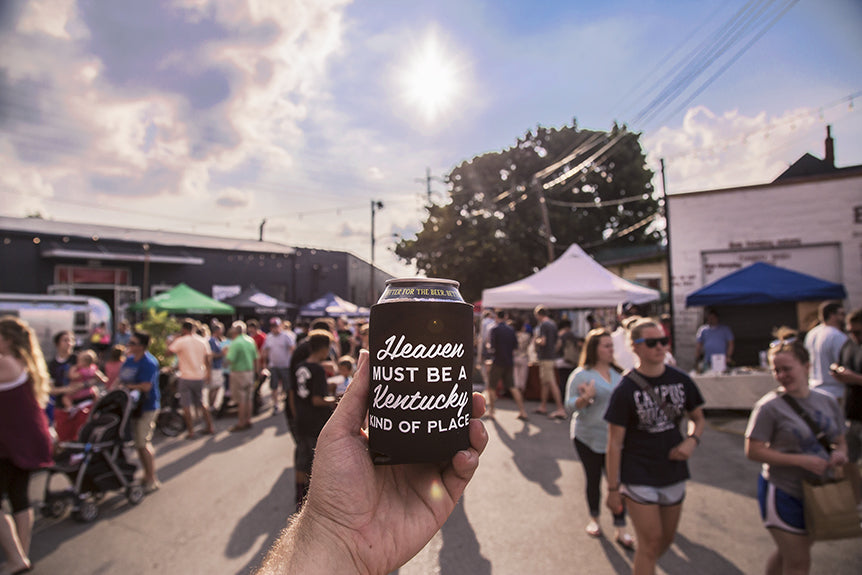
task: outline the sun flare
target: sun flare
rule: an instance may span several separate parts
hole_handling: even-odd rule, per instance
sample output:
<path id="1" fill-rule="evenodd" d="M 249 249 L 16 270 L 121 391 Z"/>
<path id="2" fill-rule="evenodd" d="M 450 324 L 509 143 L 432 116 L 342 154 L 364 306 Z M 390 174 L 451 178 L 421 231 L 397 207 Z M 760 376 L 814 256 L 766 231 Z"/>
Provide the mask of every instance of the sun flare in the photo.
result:
<path id="1" fill-rule="evenodd" d="M 453 106 L 459 95 L 462 83 L 459 71 L 460 67 L 457 57 L 447 51 L 441 44 L 436 34 L 429 32 L 414 52 L 408 55 L 400 74 L 403 96 L 407 104 L 419 111 L 425 121 L 430 122 L 435 121 Z"/>

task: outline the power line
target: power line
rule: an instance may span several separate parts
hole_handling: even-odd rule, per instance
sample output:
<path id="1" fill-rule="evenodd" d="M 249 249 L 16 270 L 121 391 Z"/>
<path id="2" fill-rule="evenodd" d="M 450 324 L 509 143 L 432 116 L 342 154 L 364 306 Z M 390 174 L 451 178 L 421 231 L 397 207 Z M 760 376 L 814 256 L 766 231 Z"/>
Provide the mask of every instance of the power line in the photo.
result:
<path id="1" fill-rule="evenodd" d="M 749 49 L 791 9 L 799 0 L 791 0 L 778 14 L 773 17 L 771 21 L 758 31 L 755 36 L 751 39 L 711 76 L 705 81 L 686 99 L 672 112 L 667 116 L 660 123 L 664 122 L 681 111 L 707 88 L 733 64 Z"/>

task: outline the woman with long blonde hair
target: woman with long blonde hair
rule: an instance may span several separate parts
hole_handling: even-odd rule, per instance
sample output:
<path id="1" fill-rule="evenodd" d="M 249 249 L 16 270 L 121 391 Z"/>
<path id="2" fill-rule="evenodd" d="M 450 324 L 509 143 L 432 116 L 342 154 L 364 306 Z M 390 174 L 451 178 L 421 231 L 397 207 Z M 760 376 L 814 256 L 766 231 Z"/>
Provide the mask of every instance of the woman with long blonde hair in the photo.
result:
<path id="1" fill-rule="evenodd" d="M 28 495 L 30 472 L 51 464 L 51 439 L 44 407 L 47 403 L 50 385 L 44 358 L 35 333 L 23 320 L 12 316 L 2 316 L 0 320 L 0 499 L 8 497 L 13 516 L 0 511 L 0 546 L 6 555 L 8 572 L 14 574 L 30 571 L 31 564 L 28 556 L 34 518 Z"/>

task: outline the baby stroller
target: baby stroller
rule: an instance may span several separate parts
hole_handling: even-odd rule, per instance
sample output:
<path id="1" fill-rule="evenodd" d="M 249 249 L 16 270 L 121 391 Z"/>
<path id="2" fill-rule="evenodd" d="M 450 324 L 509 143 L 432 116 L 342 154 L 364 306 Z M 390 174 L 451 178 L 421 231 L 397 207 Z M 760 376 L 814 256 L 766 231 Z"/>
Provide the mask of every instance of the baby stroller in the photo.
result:
<path id="1" fill-rule="evenodd" d="M 96 503 L 106 492 L 124 489 L 129 504 L 136 505 L 143 499 L 144 493 L 142 485 L 132 483 L 137 466 L 128 462 L 124 452 L 124 444 L 131 440 L 130 416 L 133 404 L 130 394 L 124 389 L 114 389 L 98 400 L 85 424 L 80 430 L 77 442 L 66 442 L 59 444 L 64 450 L 55 457 L 55 465 L 49 468 L 45 486 L 45 494 L 41 512 L 45 517 L 60 517 L 71 504 L 73 517 L 82 522 L 91 522 L 99 515 Z M 51 491 L 51 478 L 57 474 L 64 474 L 73 485 L 61 491 Z"/>

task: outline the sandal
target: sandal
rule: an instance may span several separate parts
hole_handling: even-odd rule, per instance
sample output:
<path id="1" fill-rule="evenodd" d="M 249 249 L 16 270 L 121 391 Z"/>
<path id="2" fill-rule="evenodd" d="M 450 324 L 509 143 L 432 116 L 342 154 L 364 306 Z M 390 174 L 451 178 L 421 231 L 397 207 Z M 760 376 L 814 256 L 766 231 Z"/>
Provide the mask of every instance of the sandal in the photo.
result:
<path id="1" fill-rule="evenodd" d="M 635 551 L 635 546 L 633 538 L 627 533 L 625 533 L 616 537 L 616 542 L 622 547 L 629 551 Z"/>
<path id="2" fill-rule="evenodd" d="M 592 537 L 597 538 L 602 537 L 602 532 L 601 528 L 597 522 L 593 520 L 587 525 L 585 529 L 586 533 Z"/>
<path id="3" fill-rule="evenodd" d="M 562 412 L 557 411 L 553 413 L 548 416 L 552 419 L 564 420 L 567 419 L 567 414 L 564 412 Z"/>
<path id="4" fill-rule="evenodd" d="M 537 414 L 546 415 L 548 413 L 546 409 L 540 408 L 536 408 L 533 412 Z"/>
<path id="5" fill-rule="evenodd" d="M 519 414 L 517 417 L 517 419 L 524 421 L 528 421 L 529 419 L 529 417 L 525 414 Z"/>

